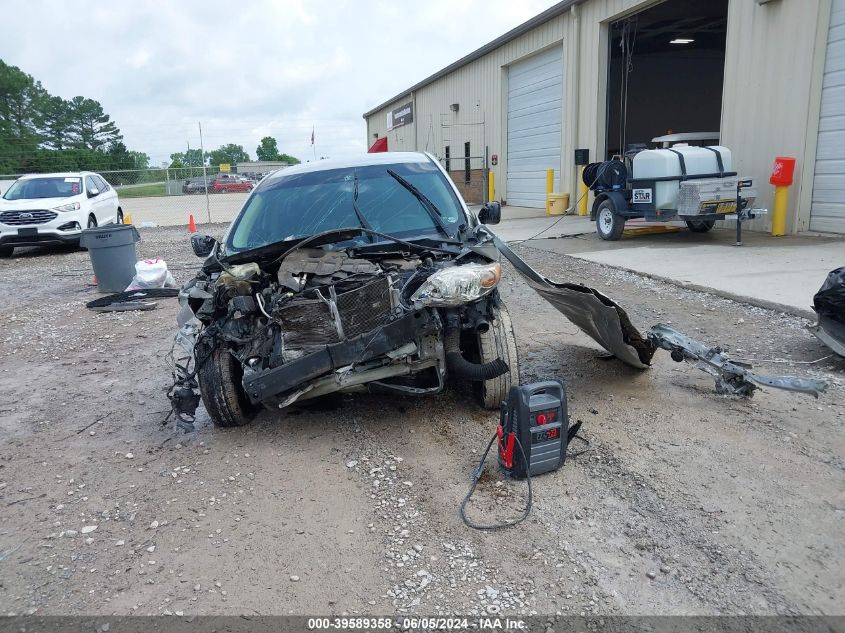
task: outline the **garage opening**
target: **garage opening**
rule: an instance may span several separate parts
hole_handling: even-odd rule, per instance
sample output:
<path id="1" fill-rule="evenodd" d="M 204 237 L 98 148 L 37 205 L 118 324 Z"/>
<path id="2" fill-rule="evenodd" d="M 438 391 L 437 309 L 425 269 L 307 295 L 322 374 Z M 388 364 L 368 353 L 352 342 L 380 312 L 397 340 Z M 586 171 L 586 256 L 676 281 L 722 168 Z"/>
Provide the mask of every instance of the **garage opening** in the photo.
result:
<path id="1" fill-rule="evenodd" d="M 667 0 L 610 25 L 607 103 L 607 120 L 606 149 L 608 158 L 635 149 L 659 146 L 651 139 L 670 134 L 684 134 L 683 141 L 692 144 L 715 144 L 719 134 L 723 89 L 728 0 Z"/>

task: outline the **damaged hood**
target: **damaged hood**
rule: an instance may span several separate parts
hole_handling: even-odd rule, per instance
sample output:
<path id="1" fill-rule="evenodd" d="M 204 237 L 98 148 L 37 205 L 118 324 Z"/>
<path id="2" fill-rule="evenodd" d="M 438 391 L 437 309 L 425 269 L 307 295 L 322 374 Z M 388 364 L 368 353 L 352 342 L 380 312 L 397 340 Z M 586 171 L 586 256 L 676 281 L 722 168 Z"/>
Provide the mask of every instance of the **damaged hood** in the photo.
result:
<path id="1" fill-rule="evenodd" d="M 554 282 L 539 274 L 517 255 L 498 237 L 494 236 L 493 241 L 501 253 L 528 282 L 532 288 L 585 333 L 620 360 L 635 368 L 647 368 L 656 350 L 653 344 L 638 331 L 633 325 L 624 309 L 611 299 L 593 288 L 578 284 Z"/>

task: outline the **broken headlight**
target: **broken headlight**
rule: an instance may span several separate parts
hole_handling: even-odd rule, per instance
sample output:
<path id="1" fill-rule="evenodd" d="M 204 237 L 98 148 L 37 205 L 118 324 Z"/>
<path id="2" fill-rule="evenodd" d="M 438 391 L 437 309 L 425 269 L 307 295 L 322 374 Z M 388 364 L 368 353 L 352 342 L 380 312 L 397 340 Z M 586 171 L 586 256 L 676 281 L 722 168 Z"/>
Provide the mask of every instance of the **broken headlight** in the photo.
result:
<path id="1" fill-rule="evenodd" d="M 410 296 L 413 303 L 426 306 L 441 307 L 452 307 L 476 301 L 490 292 L 498 283 L 501 277 L 501 267 L 499 263 L 489 264 L 469 264 L 459 265 L 441 270 L 433 274 Z"/>

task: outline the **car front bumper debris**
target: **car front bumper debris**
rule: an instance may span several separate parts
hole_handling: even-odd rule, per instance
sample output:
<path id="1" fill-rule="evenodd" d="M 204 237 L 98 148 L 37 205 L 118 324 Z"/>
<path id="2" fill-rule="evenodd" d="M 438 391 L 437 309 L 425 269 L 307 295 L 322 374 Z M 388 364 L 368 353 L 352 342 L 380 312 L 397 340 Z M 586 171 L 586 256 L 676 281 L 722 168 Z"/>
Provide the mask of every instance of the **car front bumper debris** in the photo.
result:
<path id="1" fill-rule="evenodd" d="M 716 382 L 716 393 L 725 394 L 751 396 L 758 385 L 809 394 L 817 397 L 828 388 L 827 382 L 817 379 L 786 376 L 766 376 L 753 372 L 748 364 L 731 361 L 719 347 L 710 347 L 683 334 L 665 324 L 657 324 L 648 331 L 648 338 L 655 346 L 669 351 L 673 360 L 680 362 L 685 361 L 713 376 Z"/>

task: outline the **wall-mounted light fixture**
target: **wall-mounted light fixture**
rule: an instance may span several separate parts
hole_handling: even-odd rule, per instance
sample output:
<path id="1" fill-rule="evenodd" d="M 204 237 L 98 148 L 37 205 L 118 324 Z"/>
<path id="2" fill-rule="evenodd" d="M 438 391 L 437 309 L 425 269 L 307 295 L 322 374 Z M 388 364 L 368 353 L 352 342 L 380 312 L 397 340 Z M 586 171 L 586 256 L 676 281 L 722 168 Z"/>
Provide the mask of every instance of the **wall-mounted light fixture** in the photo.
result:
<path id="1" fill-rule="evenodd" d="M 459 105 L 458 103 L 454 103 L 449 106 L 451 111 L 457 113 L 459 110 Z"/>

